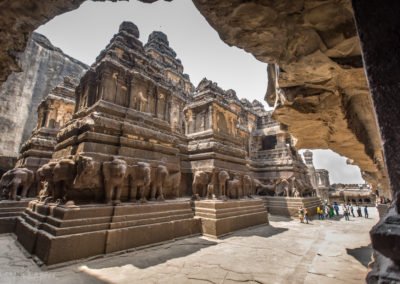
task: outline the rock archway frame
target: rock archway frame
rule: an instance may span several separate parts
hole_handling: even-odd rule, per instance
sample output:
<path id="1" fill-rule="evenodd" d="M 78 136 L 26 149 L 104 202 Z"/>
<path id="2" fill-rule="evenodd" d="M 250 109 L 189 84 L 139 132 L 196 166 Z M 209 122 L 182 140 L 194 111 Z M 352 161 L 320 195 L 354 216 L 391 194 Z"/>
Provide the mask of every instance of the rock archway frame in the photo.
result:
<path id="1" fill-rule="evenodd" d="M 381 187 L 385 196 L 390 196 L 393 202 L 390 212 L 371 232 L 374 248 L 388 261 L 398 262 L 400 237 L 399 225 L 393 225 L 393 220 L 399 220 L 400 198 L 400 150 L 400 120 L 398 88 L 399 58 L 397 54 L 399 42 L 397 33 L 400 23 L 397 16 L 400 6 L 396 1 L 389 1 L 383 5 L 378 1 L 346 0 L 340 1 L 328 0 L 320 2 L 308 0 L 288 1 L 219 1 L 193 0 L 194 4 L 225 43 L 239 47 L 252 54 L 261 61 L 269 64 L 269 83 L 266 100 L 275 107 L 274 118 L 288 126 L 288 130 L 296 137 L 298 148 L 329 148 L 350 158 L 363 172 L 364 178 L 377 187 Z M 23 51 L 30 34 L 38 27 L 58 15 L 78 8 L 85 0 L 64 1 L 14 0 L 0 1 L 0 33 L 2 40 L 0 44 L 0 83 L 5 81 L 9 73 L 19 71 L 17 60 L 18 53 Z M 152 3 L 158 0 L 138 0 L 142 2 Z M 398 273 L 399 267 L 392 262 L 393 266 Z M 377 38 L 384 38 L 383 45 Z M 392 233 L 387 233 L 389 226 Z M 387 57 L 391 53 L 396 56 Z"/>

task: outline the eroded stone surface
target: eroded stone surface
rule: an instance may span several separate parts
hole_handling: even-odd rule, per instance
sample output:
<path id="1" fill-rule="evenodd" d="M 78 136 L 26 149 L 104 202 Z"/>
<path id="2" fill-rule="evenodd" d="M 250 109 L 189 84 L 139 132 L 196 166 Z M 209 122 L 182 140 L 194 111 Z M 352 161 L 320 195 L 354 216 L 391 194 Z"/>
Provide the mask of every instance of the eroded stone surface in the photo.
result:
<path id="1" fill-rule="evenodd" d="M 239 281 L 253 283 L 363 283 L 372 252 L 369 246 L 368 231 L 377 220 L 377 212 L 370 208 L 371 219 L 353 218 L 349 221 L 343 220 L 313 221 L 310 225 L 300 224 L 297 220 L 291 221 L 285 218 L 272 217 L 271 226 L 264 226 L 240 231 L 221 240 L 213 240 L 205 238 L 195 237 L 125 254 L 85 262 L 48 271 L 42 271 L 16 247 L 12 238 L 6 235 L 0 236 L 0 246 L 8 249 L 0 251 L 0 272 L 2 276 L 0 283 L 25 283 L 30 279 L 39 279 L 44 283 L 132 283 L 132 280 L 143 283 L 231 283 Z"/>

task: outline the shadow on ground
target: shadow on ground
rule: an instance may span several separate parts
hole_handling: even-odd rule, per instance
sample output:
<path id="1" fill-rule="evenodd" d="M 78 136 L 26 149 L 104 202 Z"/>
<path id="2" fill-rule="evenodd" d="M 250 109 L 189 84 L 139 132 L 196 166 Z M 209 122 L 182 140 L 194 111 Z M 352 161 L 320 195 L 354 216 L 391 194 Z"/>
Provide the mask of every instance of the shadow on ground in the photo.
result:
<path id="1" fill-rule="evenodd" d="M 330 218 L 328 217 L 329 218 L 325 218 L 322 220 L 321 221 L 327 220 L 328 221 L 339 221 L 344 218 L 344 215 L 335 215 Z M 318 217 L 319 216 L 314 216 L 313 220 L 319 220 Z M 351 218 L 350 220 L 352 221 Z"/>
<path id="2" fill-rule="evenodd" d="M 269 214 L 269 221 L 274 222 L 289 222 L 295 219 L 296 218 L 290 217 L 276 215 L 273 215 Z"/>
<path id="3" fill-rule="evenodd" d="M 266 238 L 282 233 L 288 230 L 287 228 L 280 228 L 274 227 L 270 225 L 261 225 L 263 226 L 252 227 L 254 228 L 249 228 L 239 231 L 237 231 L 233 233 L 223 237 L 220 239 L 227 239 L 231 237 L 249 237 L 256 236 Z"/>
<path id="4" fill-rule="evenodd" d="M 200 250 L 218 244 L 216 242 L 199 237 L 194 237 L 186 239 L 159 245 L 152 247 L 138 250 L 133 252 L 123 253 L 117 255 L 106 257 L 105 258 L 87 262 L 82 264 L 96 269 L 105 268 L 112 266 L 117 266 L 132 265 L 138 268 L 143 269 L 163 263 L 167 262 L 169 260 L 177 258 L 185 257 Z"/>
<path id="5" fill-rule="evenodd" d="M 371 245 L 367 245 L 369 246 L 363 246 L 358 248 L 352 249 L 346 248 L 347 254 L 352 256 L 362 264 L 363 266 L 368 267 L 369 262 L 371 261 L 371 257 L 373 252 Z"/>

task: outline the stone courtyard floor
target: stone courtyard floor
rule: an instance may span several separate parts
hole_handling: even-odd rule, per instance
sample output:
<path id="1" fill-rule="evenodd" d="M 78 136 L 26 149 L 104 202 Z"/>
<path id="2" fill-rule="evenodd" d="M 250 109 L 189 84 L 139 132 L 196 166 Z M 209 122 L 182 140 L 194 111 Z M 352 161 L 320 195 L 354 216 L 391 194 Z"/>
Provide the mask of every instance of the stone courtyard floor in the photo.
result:
<path id="1" fill-rule="evenodd" d="M 48 283 L 59 284 L 70 283 L 74 284 L 85 283 L 235 283 L 239 282 L 256 283 L 363 283 L 367 272 L 367 266 L 371 256 L 370 240 L 368 232 L 378 219 L 376 208 L 369 208 L 370 219 L 356 218 L 346 221 L 342 218 L 321 221 L 315 220 L 308 224 L 301 224 L 296 220 L 274 216 L 270 216 L 270 226 L 262 226 L 237 232 L 220 240 L 216 240 L 200 237 L 194 237 L 127 253 L 95 259 L 48 270 L 41 269 L 18 248 L 12 235 L 0 235 L 0 283 Z"/>

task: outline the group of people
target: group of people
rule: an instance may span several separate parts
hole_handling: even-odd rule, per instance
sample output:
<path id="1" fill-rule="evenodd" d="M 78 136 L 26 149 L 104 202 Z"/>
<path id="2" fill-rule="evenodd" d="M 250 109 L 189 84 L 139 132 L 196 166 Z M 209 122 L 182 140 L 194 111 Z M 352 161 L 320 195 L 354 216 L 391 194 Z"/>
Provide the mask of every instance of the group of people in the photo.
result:
<path id="1" fill-rule="evenodd" d="M 325 220 L 323 219 L 333 218 L 335 215 L 339 217 L 339 211 L 340 209 L 338 204 L 335 201 L 333 205 L 329 204 L 323 204 L 322 206 L 318 206 L 316 212 L 317 210 L 317 215 L 319 220 Z M 342 206 L 344 216 L 346 221 L 350 221 L 350 216 L 356 217 L 355 212 L 357 212 L 357 217 L 363 217 L 361 208 L 358 204 L 356 211 L 355 206 L 349 203 Z M 307 224 L 310 220 L 307 208 L 300 206 L 298 211 L 300 222 L 302 223 L 306 222 Z M 369 218 L 367 205 L 364 208 L 364 217 Z"/>
<path id="2" fill-rule="evenodd" d="M 344 204 L 343 207 L 344 216 L 347 221 L 351 220 L 350 219 L 350 214 L 352 217 L 356 217 L 354 213 L 354 206 L 351 204 Z M 357 206 L 357 213 L 358 217 L 363 217 L 362 212 L 362 210 L 360 206 Z M 368 207 L 366 205 L 364 208 L 364 217 L 367 218 L 369 217 L 368 211 Z"/>
<path id="3" fill-rule="evenodd" d="M 299 208 L 299 218 L 301 223 L 302 223 L 306 222 L 308 225 L 309 221 L 309 216 L 307 208 L 303 208 L 301 205 Z"/>

